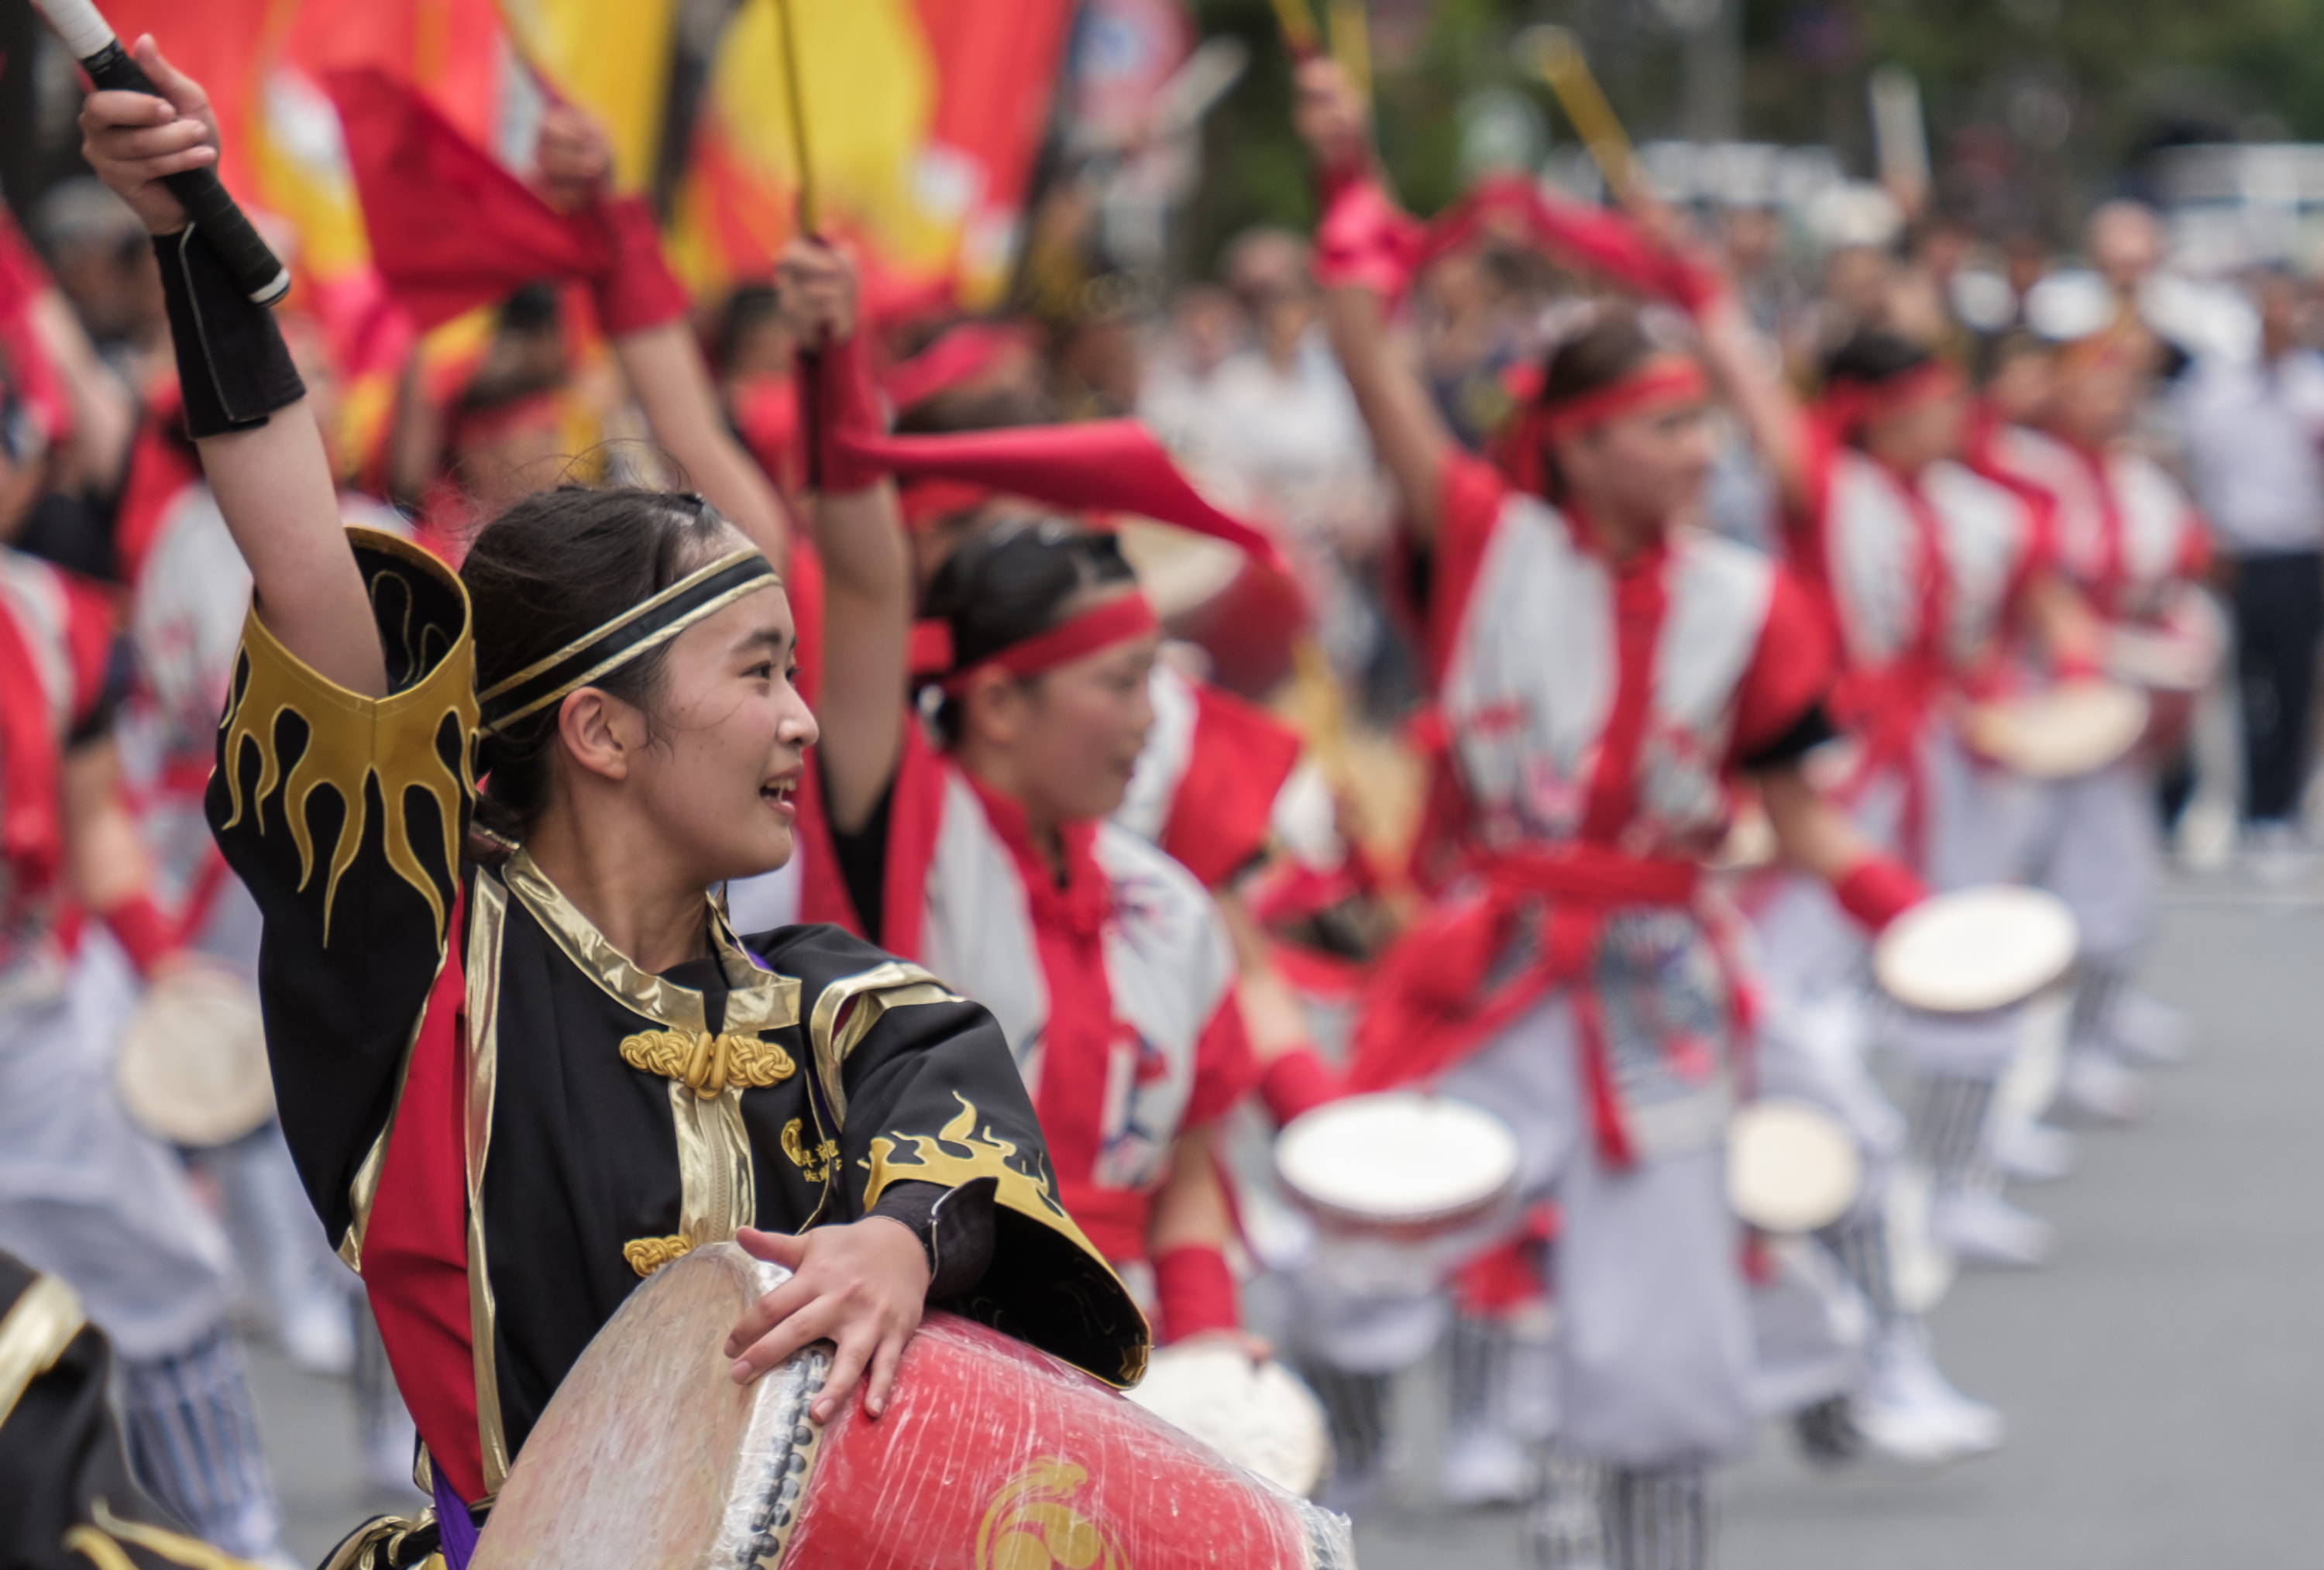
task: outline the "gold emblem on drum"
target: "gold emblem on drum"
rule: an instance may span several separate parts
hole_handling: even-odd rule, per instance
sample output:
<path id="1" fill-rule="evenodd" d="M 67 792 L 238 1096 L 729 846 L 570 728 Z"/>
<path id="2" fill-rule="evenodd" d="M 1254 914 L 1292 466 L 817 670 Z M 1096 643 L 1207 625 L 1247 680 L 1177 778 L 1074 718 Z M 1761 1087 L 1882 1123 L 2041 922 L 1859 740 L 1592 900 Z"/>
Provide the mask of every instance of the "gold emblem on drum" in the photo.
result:
<path id="1" fill-rule="evenodd" d="M 688 1253 L 695 1245 L 693 1240 L 681 1235 L 632 1239 L 622 1246 L 623 1258 L 641 1278 L 648 1277 L 662 1267 Z"/>
<path id="2" fill-rule="evenodd" d="M 780 1135 L 780 1145 L 785 1155 L 798 1166 L 807 1182 L 826 1181 L 840 1152 L 837 1142 L 825 1138 L 810 1149 L 803 1139 L 803 1119 L 795 1117 L 786 1123 Z"/>
<path id="3" fill-rule="evenodd" d="M 1086 1469 L 1062 1457 L 1043 1457 L 1006 1483 L 993 1497 L 978 1526 L 974 1565 L 978 1570 L 1123 1570 L 1127 1563 L 1117 1541 L 1103 1526 L 1074 1508 L 1072 1499 L 1088 1480 Z"/>
<path id="4" fill-rule="evenodd" d="M 684 1082 L 703 1100 L 715 1099 L 728 1088 L 761 1088 L 783 1082 L 796 1072 L 795 1061 L 781 1046 L 746 1035 L 687 1032 L 665 1028 L 641 1032 L 626 1037 L 620 1045 L 621 1057 L 634 1068 Z"/>

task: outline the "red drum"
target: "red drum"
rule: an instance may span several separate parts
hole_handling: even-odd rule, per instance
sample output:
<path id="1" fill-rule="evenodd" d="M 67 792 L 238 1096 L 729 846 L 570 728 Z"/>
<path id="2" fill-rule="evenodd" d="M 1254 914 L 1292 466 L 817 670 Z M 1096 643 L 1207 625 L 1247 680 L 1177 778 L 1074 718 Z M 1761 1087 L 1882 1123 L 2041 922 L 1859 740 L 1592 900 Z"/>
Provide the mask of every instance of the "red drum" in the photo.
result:
<path id="1" fill-rule="evenodd" d="M 805 1416 L 829 1367 L 826 1346 L 808 1348 L 746 1388 L 733 1384 L 722 1344 L 747 1306 L 784 1280 L 784 1273 L 724 1243 L 697 1249 L 654 1274 L 607 1323 L 571 1370 L 524 1446 L 481 1536 L 473 1570 L 555 1565 L 560 1570 L 1353 1570 L 1347 1523 L 1245 1473 L 1095 1381 L 1001 1334 L 953 1316 L 932 1312 L 908 1350 L 887 1413 L 871 1421 L 856 1401 L 820 1429 Z"/>

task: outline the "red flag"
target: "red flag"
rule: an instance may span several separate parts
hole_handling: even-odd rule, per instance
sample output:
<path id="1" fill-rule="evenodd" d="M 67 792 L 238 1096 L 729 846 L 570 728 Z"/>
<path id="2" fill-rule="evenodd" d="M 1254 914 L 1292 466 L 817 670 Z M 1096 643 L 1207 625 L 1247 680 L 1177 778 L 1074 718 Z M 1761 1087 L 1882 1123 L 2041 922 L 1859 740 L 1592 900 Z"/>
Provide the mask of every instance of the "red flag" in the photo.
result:
<path id="1" fill-rule="evenodd" d="M 424 331 L 538 280 L 600 276 L 613 263 L 609 236 L 550 208 L 540 197 L 467 139 L 415 88 L 374 68 L 329 72 L 324 80 L 339 110 L 377 270 Z"/>
<path id="2" fill-rule="evenodd" d="M 833 442 L 850 456 L 902 477 L 938 477 L 973 483 L 1062 509 L 1138 515 L 1232 544 L 1269 565 L 1280 565 L 1273 539 L 1253 526 L 1222 510 L 1198 493 L 1148 429 L 1134 420 L 1118 419 L 918 436 L 871 436 L 846 428 L 834 432 Z"/>

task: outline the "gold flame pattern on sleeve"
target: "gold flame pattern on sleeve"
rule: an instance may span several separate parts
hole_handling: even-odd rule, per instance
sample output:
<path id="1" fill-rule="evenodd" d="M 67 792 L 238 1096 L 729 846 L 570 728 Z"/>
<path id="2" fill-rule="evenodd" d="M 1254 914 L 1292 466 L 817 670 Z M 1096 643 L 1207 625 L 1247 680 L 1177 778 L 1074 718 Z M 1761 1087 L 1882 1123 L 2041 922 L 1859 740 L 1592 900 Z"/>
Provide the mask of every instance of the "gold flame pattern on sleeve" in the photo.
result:
<path id="1" fill-rule="evenodd" d="M 383 849 L 389 865 L 428 904 L 439 941 L 446 927 L 447 890 L 421 861 L 414 844 L 407 796 L 416 790 L 432 799 L 438 813 L 443 876 L 456 876 L 466 803 L 474 794 L 473 739 L 479 721 L 466 593 L 448 569 L 393 537 L 354 530 L 392 671 L 407 673 L 407 684 L 381 699 L 365 698 L 323 678 L 283 647 L 253 610 L 245 625 L 237 684 L 223 721 L 219 759 L 230 805 L 220 831 L 235 827 L 248 812 L 259 834 L 267 833 L 271 801 L 300 853 L 301 891 L 311 883 L 319 853 L 309 807 L 318 790 L 329 789 L 342 803 L 343 815 L 333 843 L 318 848 L 328 863 L 323 913 L 325 943 L 339 882 L 360 853 L 369 817 L 368 785 L 376 782 L 382 803 Z M 429 577 L 456 599 L 458 622 L 449 628 L 417 615 L 419 591 L 411 577 Z M 286 714 L 296 716 L 308 732 L 304 748 L 286 771 L 279 730 Z M 447 763 L 438 744 L 447 720 L 456 728 L 458 761 Z M 254 749 L 259 766 L 255 784 L 244 792 L 244 760 Z"/>

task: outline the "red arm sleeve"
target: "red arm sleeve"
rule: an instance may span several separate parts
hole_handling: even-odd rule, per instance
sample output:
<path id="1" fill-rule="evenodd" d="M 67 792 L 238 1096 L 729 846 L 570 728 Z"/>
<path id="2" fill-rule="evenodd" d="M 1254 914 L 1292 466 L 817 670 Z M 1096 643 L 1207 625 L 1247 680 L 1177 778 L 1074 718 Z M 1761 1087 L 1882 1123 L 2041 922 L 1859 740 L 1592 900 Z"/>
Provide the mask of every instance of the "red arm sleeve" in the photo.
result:
<path id="1" fill-rule="evenodd" d="M 1791 573 L 1779 567 L 1775 574 L 1768 607 L 1754 655 L 1737 693 L 1737 718 L 1729 759 L 1751 756 L 1784 738 L 1827 695 L 1834 675 L 1836 658 L 1831 629 L 1808 592 Z"/>
<path id="2" fill-rule="evenodd" d="M 1258 1069 L 1240 1007 L 1231 986 L 1198 1041 L 1193 1088 L 1181 1124 L 1182 1129 L 1199 1127 L 1214 1120 L 1232 1108 L 1250 1089 L 1258 1079 Z"/>

